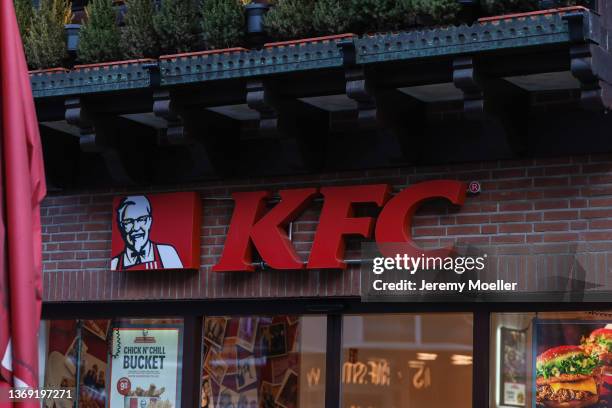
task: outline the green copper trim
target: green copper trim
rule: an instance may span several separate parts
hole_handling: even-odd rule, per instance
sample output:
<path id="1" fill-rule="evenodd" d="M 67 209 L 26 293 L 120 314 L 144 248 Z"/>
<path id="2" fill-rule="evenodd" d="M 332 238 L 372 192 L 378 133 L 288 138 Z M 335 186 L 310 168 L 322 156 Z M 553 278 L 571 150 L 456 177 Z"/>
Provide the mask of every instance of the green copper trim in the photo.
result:
<path id="1" fill-rule="evenodd" d="M 151 77 L 145 63 L 138 62 L 124 64 L 108 65 L 100 65 L 65 72 L 53 73 L 38 73 L 31 76 L 31 86 L 35 98 L 84 94 L 117 91 L 151 87 Z"/>
<path id="2" fill-rule="evenodd" d="M 537 15 L 524 18 L 514 18 L 475 24 L 471 26 L 454 26 L 431 30 L 394 33 L 369 36 L 356 39 L 355 44 L 357 55 L 356 64 L 368 64 L 389 61 L 406 60 L 471 53 L 479 53 L 506 49 L 569 43 L 569 33 L 568 22 L 559 14 L 548 14 L 546 15 Z"/>
<path id="3" fill-rule="evenodd" d="M 161 85 L 173 85 L 236 78 L 244 78 L 256 76 L 338 67 L 342 66 L 342 55 L 335 41 L 303 43 L 293 45 L 275 46 L 257 50 L 240 51 L 228 53 L 217 53 L 182 57 L 160 61 L 161 79 Z"/>

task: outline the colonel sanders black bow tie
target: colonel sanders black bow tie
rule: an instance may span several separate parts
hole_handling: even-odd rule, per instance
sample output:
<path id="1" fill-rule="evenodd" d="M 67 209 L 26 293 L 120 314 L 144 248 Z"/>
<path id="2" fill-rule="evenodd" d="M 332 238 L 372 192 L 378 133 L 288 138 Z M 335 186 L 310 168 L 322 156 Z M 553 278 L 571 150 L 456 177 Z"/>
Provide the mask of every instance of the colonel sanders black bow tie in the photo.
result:
<path id="1" fill-rule="evenodd" d="M 139 251 L 134 250 L 131 255 L 136 257 L 136 262 L 137 264 L 142 262 L 142 260 L 145 256 L 146 254 L 144 249 L 143 249 Z"/>

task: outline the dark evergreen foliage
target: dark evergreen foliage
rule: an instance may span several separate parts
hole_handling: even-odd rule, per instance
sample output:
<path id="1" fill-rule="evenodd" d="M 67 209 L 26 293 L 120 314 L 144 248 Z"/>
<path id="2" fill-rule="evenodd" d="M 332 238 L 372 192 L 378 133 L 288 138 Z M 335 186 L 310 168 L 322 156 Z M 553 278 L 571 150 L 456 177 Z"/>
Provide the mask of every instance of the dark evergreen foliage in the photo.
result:
<path id="1" fill-rule="evenodd" d="M 242 44 L 244 35 L 245 25 L 244 8 L 240 0 L 204 0 L 202 8 L 202 28 L 203 38 L 208 48 L 227 48 Z"/>
<path id="2" fill-rule="evenodd" d="M 79 61 L 86 63 L 102 62 L 118 60 L 122 59 L 123 55 L 121 47 L 121 35 L 120 30 L 117 24 L 117 16 L 112 0 L 91 0 L 86 7 L 86 20 L 82 26 L 80 32 L 79 44 L 77 53 Z"/>
<path id="3" fill-rule="evenodd" d="M 492 15 L 508 13 L 527 12 L 537 10 L 539 6 L 539 0 L 481 0 L 481 4 L 484 12 L 487 14 Z M 556 0 L 557 6 L 561 7 L 579 5 L 587 5 L 589 0 Z"/>
<path id="4" fill-rule="evenodd" d="M 450 23 L 461 9 L 455 0 L 322 0 L 318 0 L 313 10 L 313 24 L 317 32 L 327 34 L 349 32 L 360 34 L 369 32 L 408 29 L 417 25 L 424 24 L 430 25 Z"/>
<path id="5" fill-rule="evenodd" d="M 161 53 L 168 54 L 187 52 L 198 50 L 203 48 L 201 38 L 201 18 L 197 0 L 162 0 L 160 9 L 153 20 L 156 33 L 160 41 Z"/>
<path id="6" fill-rule="evenodd" d="M 290 39 L 310 37 L 314 34 L 313 21 L 312 17 L 316 2 L 313 0 L 277 0 L 271 9 L 266 15 L 264 19 L 264 24 L 268 33 L 272 36 L 281 39 Z"/>
<path id="7" fill-rule="evenodd" d="M 122 47 L 127 58 L 140 58 L 155 57 L 159 55 L 159 40 L 153 22 L 155 11 L 155 7 L 152 0 L 126 0 L 127 10 L 124 19 L 124 26 L 122 30 Z"/>
<path id="8" fill-rule="evenodd" d="M 14 6 L 17 19 L 22 39 L 25 39 L 28 31 L 29 31 L 34 14 L 34 9 L 30 0 L 14 0 Z"/>
<path id="9" fill-rule="evenodd" d="M 51 68 L 61 66 L 67 57 L 67 51 L 65 37 L 65 24 L 69 23 L 72 17 L 71 8 L 71 4 L 66 0 L 42 0 L 39 9 L 34 11 L 29 28 L 25 34 L 24 43 L 24 47 L 29 67 L 37 69 Z"/>

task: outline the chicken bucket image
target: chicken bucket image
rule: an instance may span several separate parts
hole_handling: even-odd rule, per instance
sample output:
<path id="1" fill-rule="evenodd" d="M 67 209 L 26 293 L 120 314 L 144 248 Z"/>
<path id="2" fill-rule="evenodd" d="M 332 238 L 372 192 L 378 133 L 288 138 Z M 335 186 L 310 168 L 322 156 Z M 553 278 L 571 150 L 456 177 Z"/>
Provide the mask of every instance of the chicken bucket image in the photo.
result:
<path id="1" fill-rule="evenodd" d="M 110 358 L 111 384 L 115 385 L 110 388 L 110 403 L 108 408 L 171 408 L 180 406 L 180 395 L 178 391 L 180 387 L 181 355 L 181 328 L 172 324 L 149 325 L 143 324 L 135 324 L 113 329 L 115 344 L 120 338 L 121 346 L 116 354 Z"/>

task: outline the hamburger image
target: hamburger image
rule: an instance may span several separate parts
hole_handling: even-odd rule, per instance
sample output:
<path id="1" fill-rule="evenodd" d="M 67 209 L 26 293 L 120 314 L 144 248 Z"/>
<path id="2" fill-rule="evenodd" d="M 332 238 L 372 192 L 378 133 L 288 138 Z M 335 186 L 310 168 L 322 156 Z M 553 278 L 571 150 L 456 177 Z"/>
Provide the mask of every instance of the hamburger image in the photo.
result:
<path id="1" fill-rule="evenodd" d="M 536 358 L 536 404 L 551 408 L 580 408 L 594 405 L 599 401 L 598 388 L 593 373 L 599 362 L 596 356 L 588 354 L 579 346 L 560 346 L 547 350 Z"/>
<path id="2" fill-rule="evenodd" d="M 612 365 L 612 329 L 602 328 L 593 331 L 583 342 L 583 347 L 588 354 L 596 355 L 605 365 Z"/>

